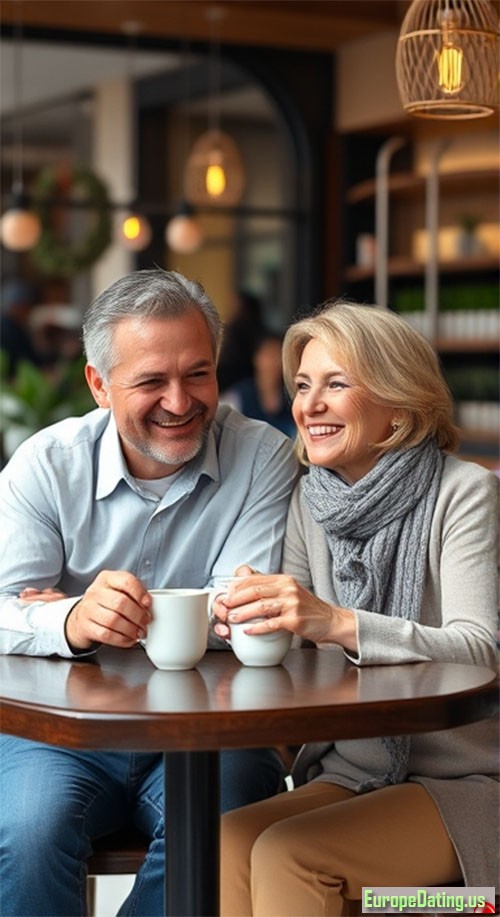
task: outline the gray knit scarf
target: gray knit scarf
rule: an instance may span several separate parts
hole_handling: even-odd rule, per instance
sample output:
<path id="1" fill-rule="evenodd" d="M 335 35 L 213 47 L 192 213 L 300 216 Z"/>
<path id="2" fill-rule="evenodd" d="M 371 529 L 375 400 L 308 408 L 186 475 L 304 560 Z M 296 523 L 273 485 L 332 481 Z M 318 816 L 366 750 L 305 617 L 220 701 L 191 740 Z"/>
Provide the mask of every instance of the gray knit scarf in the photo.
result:
<path id="1" fill-rule="evenodd" d="M 344 607 L 361 609 L 418 622 L 422 605 L 431 521 L 439 489 L 443 465 L 443 455 L 432 438 L 422 443 L 404 451 L 391 451 L 382 456 L 373 469 L 352 486 L 343 481 L 337 474 L 321 467 L 311 466 L 303 481 L 303 493 L 313 518 L 324 530 L 331 556 L 333 576 L 339 603 Z M 400 736 L 382 738 L 390 757 L 390 768 L 385 777 L 367 782 L 361 787 L 366 790 L 389 784 L 402 782 L 407 776 L 409 760 L 409 738 Z"/>

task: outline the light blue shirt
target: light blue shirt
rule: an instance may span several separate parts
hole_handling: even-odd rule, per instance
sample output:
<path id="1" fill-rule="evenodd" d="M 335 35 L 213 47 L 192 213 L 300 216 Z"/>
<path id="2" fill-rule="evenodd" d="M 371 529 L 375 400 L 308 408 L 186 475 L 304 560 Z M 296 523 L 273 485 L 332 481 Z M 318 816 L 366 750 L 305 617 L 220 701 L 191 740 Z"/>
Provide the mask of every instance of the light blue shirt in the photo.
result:
<path id="1" fill-rule="evenodd" d="M 126 570 L 136 575 L 146 587 L 210 587 L 213 577 L 230 574 L 244 562 L 265 573 L 280 569 L 283 536 L 290 495 L 299 472 L 291 440 L 266 424 L 247 419 L 226 405 L 220 405 L 203 451 L 176 476 L 162 499 L 147 491 L 128 472 L 111 412 L 99 408 L 80 418 L 70 418 L 41 431 L 22 444 L 0 476 L 0 653 L 72 656 L 64 635 L 64 620 L 73 606 L 101 570 Z M 39 588 L 58 587 L 71 597 L 52 602 L 19 603 L 17 595 L 26 585 Z"/>

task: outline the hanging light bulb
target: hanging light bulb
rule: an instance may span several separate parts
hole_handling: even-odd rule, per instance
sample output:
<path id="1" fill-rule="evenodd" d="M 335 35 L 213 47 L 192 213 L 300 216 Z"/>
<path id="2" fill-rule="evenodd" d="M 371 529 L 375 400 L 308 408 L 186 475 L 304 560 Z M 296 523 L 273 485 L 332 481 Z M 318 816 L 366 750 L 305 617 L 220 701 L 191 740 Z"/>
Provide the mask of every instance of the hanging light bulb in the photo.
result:
<path id="1" fill-rule="evenodd" d="M 204 233 L 199 223 L 194 216 L 193 208 L 183 201 L 180 205 L 177 212 L 167 224 L 165 230 L 165 240 L 170 249 L 176 253 L 185 254 L 191 254 L 196 252 L 202 245 L 204 238 Z"/>
<path id="2" fill-rule="evenodd" d="M 458 24 L 450 9 L 444 11 L 442 18 L 442 48 L 438 55 L 438 79 L 440 89 L 445 93 L 451 95 L 459 92 L 463 87 L 462 77 L 463 67 L 463 50 L 458 46 L 456 34 L 454 30 Z"/>
<path id="3" fill-rule="evenodd" d="M 220 152 L 216 150 L 211 163 L 207 169 L 205 179 L 206 188 L 208 193 L 211 197 L 218 197 L 223 194 L 227 185 L 226 174 L 222 165 Z"/>
<path id="4" fill-rule="evenodd" d="M 135 211 L 127 214 L 119 226 L 118 237 L 121 244 L 124 248 L 130 251 L 143 251 L 149 244 L 152 237 L 152 229 L 149 220 L 141 214 Z"/>
<path id="5" fill-rule="evenodd" d="M 492 4 L 487 0 L 413 0 L 402 23 L 396 54 L 396 75 L 398 88 L 404 109 L 410 114 L 421 117 L 440 119 L 468 119 L 488 116 L 498 110 L 498 42 L 500 35 L 499 23 Z"/>

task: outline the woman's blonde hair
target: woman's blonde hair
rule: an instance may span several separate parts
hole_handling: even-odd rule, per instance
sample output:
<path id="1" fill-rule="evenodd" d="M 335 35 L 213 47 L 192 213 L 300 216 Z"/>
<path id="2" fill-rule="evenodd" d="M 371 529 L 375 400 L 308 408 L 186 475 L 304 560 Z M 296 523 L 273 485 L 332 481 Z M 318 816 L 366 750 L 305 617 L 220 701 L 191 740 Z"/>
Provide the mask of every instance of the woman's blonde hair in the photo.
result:
<path id="1" fill-rule="evenodd" d="M 348 374 L 351 380 L 379 404 L 394 408 L 397 427 L 384 442 L 377 444 L 381 454 L 393 448 L 408 448 L 416 445 L 428 437 L 433 437 L 442 450 L 453 453 L 459 442 L 458 430 L 453 421 L 453 400 L 441 371 L 437 355 L 428 341 L 407 322 L 394 313 L 372 306 L 332 300 L 325 303 L 309 316 L 296 322 L 287 330 L 283 345 L 283 370 L 286 387 L 291 398 L 295 397 L 296 390 L 295 379 L 305 346 L 312 339 L 319 341 Z M 304 446 L 299 434 L 298 447 L 300 460 L 308 464 Z"/>

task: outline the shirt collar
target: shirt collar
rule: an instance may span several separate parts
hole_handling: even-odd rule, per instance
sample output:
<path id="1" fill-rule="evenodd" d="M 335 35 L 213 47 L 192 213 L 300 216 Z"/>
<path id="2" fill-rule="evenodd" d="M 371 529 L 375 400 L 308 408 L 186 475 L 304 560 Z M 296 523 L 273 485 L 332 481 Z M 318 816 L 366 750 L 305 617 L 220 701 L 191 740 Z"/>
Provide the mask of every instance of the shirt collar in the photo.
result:
<path id="1" fill-rule="evenodd" d="M 130 484 L 131 477 L 126 465 L 122 451 L 115 421 L 112 412 L 110 411 L 107 425 L 101 438 L 98 460 L 97 476 L 96 499 L 102 499 L 110 495 L 123 479 Z"/>
<path id="2" fill-rule="evenodd" d="M 109 419 L 101 439 L 98 461 L 96 499 L 103 499 L 111 494 L 122 480 L 135 490 L 135 482 L 128 469 L 124 458 L 116 425 L 112 412 L 109 410 Z M 199 455 L 185 466 L 184 472 L 179 478 L 183 483 L 186 490 L 193 490 L 201 476 L 205 474 L 216 482 L 220 480 L 220 474 L 215 431 L 213 422 L 208 433 L 207 440 Z"/>

